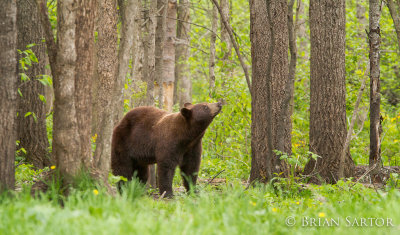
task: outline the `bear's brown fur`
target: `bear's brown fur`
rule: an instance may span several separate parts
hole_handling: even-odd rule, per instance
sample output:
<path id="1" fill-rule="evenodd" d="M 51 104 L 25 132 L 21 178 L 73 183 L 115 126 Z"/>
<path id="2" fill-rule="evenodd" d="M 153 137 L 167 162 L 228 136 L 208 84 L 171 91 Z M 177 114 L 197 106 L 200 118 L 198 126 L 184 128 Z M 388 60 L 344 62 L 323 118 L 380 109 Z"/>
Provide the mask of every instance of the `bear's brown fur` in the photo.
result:
<path id="1" fill-rule="evenodd" d="M 125 177 L 130 181 L 135 173 L 141 182 L 146 183 L 149 174 L 148 165 L 157 163 L 158 186 L 161 194 L 165 193 L 166 198 L 173 195 L 172 185 L 175 169 L 178 165 L 180 167 L 185 188 L 189 191 L 189 183 L 196 184 L 201 159 L 202 145 L 202 138 L 207 128 L 214 118 L 221 111 L 222 105 L 219 101 L 218 103 L 203 103 L 195 105 L 188 103 L 177 113 L 172 113 L 152 107 L 139 107 L 128 112 L 118 125 L 114 129 L 112 140 L 112 152 L 111 165 L 113 174 Z"/>

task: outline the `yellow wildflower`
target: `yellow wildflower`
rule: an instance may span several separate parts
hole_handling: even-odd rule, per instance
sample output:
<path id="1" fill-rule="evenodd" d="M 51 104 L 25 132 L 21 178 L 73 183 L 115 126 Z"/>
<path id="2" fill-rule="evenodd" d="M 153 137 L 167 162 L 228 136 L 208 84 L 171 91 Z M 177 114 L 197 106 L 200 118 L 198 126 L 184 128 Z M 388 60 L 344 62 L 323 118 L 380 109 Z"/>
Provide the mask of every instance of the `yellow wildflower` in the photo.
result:
<path id="1" fill-rule="evenodd" d="M 98 195 L 99 194 L 98 190 L 94 189 L 93 192 L 94 195 Z"/>
<path id="2" fill-rule="evenodd" d="M 277 208 L 272 208 L 272 212 L 277 212 Z"/>
<path id="3" fill-rule="evenodd" d="M 53 165 L 49 168 L 52 170 L 56 169 L 56 167 L 57 166 Z"/>
<path id="4" fill-rule="evenodd" d="M 321 218 L 326 216 L 327 215 L 323 212 L 321 212 L 317 215 L 320 217 L 321 217 Z"/>
<path id="5" fill-rule="evenodd" d="M 298 205 L 300 205 L 300 202 L 298 201 L 295 203 Z"/>
<path id="6" fill-rule="evenodd" d="M 92 142 L 95 143 L 96 143 L 97 138 L 97 134 L 96 133 L 93 137 L 92 135 Z"/>

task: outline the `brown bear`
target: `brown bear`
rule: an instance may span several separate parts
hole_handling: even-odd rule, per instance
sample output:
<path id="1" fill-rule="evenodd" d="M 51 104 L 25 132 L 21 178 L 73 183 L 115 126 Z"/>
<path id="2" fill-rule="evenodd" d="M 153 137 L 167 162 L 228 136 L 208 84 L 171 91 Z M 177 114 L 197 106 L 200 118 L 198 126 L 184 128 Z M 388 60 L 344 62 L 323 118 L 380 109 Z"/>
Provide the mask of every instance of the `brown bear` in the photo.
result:
<path id="1" fill-rule="evenodd" d="M 173 197 L 172 183 L 176 166 L 180 167 L 185 188 L 189 190 L 190 183 L 196 184 L 201 159 L 202 147 L 202 138 L 207 128 L 217 114 L 221 111 L 222 103 L 202 103 L 194 105 L 186 103 L 180 112 L 172 113 L 152 107 L 139 107 L 129 111 L 114 129 L 112 137 L 112 150 L 111 165 L 113 174 L 125 177 L 130 181 L 135 174 L 142 183 L 146 183 L 149 175 L 149 165 L 157 163 L 157 170 L 158 186 L 161 194 L 165 193 L 166 197 Z"/>

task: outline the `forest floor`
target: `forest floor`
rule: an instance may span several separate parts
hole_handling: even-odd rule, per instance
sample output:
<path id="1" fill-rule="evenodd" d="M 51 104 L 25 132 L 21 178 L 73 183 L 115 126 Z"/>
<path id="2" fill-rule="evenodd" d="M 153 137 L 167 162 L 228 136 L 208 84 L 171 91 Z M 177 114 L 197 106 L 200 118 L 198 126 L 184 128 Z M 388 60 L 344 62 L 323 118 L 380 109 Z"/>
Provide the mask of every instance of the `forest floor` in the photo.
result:
<path id="1" fill-rule="evenodd" d="M 213 177 L 200 179 L 198 185 L 198 194 L 186 193 L 178 180 L 174 181 L 175 198 L 171 199 L 154 199 L 155 191 L 133 181 L 125 186 L 121 194 L 110 195 L 107 188 L 87 178 L 82 178 L 67 197 L 61 196 L 59 185 L 55 182 L 49 184 L 48 191 L 35 196 L 31 196 L 29 183 L 23 183 L 20 191 L 5 195 L 0 195 L 0 234 L 143 234 L 253 234 L 378 234 L 400 234 L 400 193 L 397 181 L 389 180 L 385 186 L 379 187 L 353 181 L 340 181 L 333 185 L 328 184 L 318 185 L 297 183 L 283 179 L 275 182 L 274 186 L 258 184 L 248 188 L 245 180 Z M 365 174 L 365 167 L 357 167 L 358 175 Z"/>

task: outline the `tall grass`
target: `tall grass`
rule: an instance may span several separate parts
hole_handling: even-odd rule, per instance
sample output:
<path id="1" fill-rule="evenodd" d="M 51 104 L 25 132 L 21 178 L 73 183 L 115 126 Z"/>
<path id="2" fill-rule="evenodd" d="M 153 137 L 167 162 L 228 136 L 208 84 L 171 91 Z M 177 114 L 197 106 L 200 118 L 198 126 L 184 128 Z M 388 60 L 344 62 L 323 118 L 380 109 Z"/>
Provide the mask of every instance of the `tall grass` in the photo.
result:
<path id="1" fill-rule="evenodd" d="M 204 184 L 200 186 L 199 194 L 176 193 L 176 198 L 169 200 L 158 200 L 149 195 L 143 186 L 134 181 L 127 185 L 122 194 L 111 196 L 106 193 L 106 189 L 94 183 L 82 183 L 80 187 L 71 191 L 69 197 L 62 198 L 63 204 L 49 198 L 51 191 L 33 199 L 29 192 L 29 187 L 24 188 L 21 192 L 0 196 L 0 234 L 285 234 L 289 233 L 298 234 L 398 234 L 400 230 L 400 193 L 394 190 L 387 192 L 376 191 L 357 184 L 340 182 L 336 185 L 308 186 L 298 191 L 291 192 L 279 191 L 270 186 L 257 185 L 246 189 L 239 181 L 216 187 Z M 391 218 L 394 226 L 352 227 L 347 224 L 345 220 L 348 216 L 353 219 L 370 218 Z M 326 219 L 335 218 L 340 218 L 340 226 L 329 227 L 307 226 L 301 226 L 304 218 Z M 293 226 L 289 226 L 284 222 L 289 216 L 294 216 L 297 223 Z"/>

